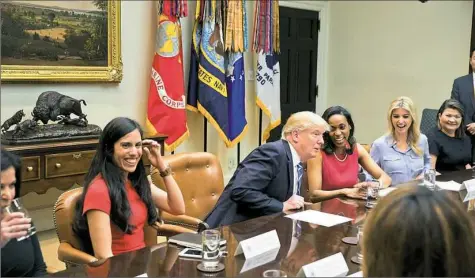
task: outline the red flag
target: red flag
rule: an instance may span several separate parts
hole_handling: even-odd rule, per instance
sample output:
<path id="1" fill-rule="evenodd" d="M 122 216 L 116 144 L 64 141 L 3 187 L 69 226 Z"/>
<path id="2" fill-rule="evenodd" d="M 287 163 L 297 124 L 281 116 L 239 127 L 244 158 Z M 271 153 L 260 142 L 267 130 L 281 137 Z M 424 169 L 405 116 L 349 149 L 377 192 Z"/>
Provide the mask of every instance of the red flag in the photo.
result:
<path id="1" fill-rule="evenodd" d="M 159 133 L 169 136 L 165 141 L 165 150 L 172 151 L 188 137 L 189 133 L 186 121 L 186 103 L 184 93 L 184 81 L 182 51 L 181 38 L 181 27 L 176 17 L 163 14 L 159 16 L 159 23 L 157 29 L 155 51 L 152 68 L 148 102 L 147 118 L 146 125 L 147 133 L 151 135 L 155 135 Z"/>

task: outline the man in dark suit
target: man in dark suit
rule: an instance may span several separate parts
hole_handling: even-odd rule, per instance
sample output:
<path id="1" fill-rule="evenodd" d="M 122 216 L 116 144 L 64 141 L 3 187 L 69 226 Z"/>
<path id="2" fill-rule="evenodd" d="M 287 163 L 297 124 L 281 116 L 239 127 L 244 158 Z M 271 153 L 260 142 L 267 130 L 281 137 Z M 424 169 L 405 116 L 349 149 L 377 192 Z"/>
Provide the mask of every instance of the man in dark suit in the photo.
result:
<path id="1" fill-rule="evenodd" d="M 315 157 L 323 144 L 323 133 L 329 128 L 327 123 L 319 116 L 312 112 L 299 112 L 292 115 L 282 129 L 282 139 L 274 142 L 264 144 L 252 151 L 239 165 L 215 206 L 204 220 L 212 228 L 224 225 L 228 225 L 257 217 L 300 208 L 305 204 L 300 193 L 301 178 L 303 174 L 302 162 Z"/>
<path id="2" fill-rule="evenodd" d="M 475 147 L 475 94 L 474 90 L 475 84 L 475 74 L 471 73 L 460 77 L 454 80 L 453 86 L 451 94 L 451 98 L 458 100 L 463 106 L 464 110 L 464 118 L 466 133 L 471 136 L 472 146 L 472 157 L 474 157 Z M 470 64 L 473 72 L 475 72 L 475 48 L 470 51 Z"/>

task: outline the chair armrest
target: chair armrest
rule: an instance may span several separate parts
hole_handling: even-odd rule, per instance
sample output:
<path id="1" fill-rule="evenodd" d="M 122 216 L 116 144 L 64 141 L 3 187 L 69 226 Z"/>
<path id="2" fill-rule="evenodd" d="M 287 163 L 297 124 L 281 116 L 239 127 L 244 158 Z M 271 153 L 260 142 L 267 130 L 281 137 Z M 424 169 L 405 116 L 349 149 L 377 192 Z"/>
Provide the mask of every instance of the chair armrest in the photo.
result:
<path id="1" fill-rule="evenodd" d="M 86 264 L 91 263 L 97 261 L 97 258 L 86 253 L 73 247 L 68 243 L 64 242 L 61 242 L 58 249 L 58 259 L 63 262 L 67 263 L 78 264 Z"/>
<path id="2" fill-rule="evenodd" d="M 203 221 L 197 218 L 191 216 L 185 215 L 174 215 L 164 212 L 162 212 L 161 217 L 164 222 L 164 223 L 168 224 L 177 225 L 192 229 L 197 229 L 198 227 Z"/>
<path id="3" fill-rule="evenodd" d="M 157 231 L 157 235 L 160 236 L 164 236 L 168 237 L 176 235 L 182 233 L 196 233 L 196 231 L 192 229 L 186 228 L 178 225 L 166 224 L 158 222 L 152 226 L 152 227 L 156 229 Z"/>

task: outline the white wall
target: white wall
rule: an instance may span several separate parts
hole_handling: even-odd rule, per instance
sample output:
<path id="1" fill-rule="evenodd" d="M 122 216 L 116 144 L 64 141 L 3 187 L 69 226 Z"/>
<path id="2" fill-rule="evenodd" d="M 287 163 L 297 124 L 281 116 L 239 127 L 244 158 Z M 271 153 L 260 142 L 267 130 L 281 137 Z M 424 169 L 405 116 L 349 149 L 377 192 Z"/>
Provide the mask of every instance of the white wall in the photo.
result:
<path id="1" fill-rule="evenodd" d="M 424 3 L 413 1 L 330 1 L 328 96 L 328 105 L 341 105 L 349 109 L 354 117 L 357 139 L 364 143 L 370 143 L 386 131 L 386 113 L 390 102 L 398 96 L 405 95 L 412 98 L 421 114 L 423 108 L 438 108 L 444 100 L 450 96 L 453 79 L 459 76 L 467 74 L 468 68 L 473 1 L 431 1 Z"/>
<path id="2" fill-rule="evenodd" d="M 122 53 L 124 76 L 121 84 L 2 84 L 1 105 L 1 119 L 5 120 L 21 108 L 29 116 L 40 93 L 49 90 L 54 90 L 73 97 L 86 100 L 87 104 L 82 111 L 88 115 L 89 123 L 98 125 L 102 127 L 113 118 L 119 116 L 126 116 L 138 120 L 142 125 L 145 123 L 147 98 L 150 79 L 151 63 L 154 51 L 154 45 L 157 15 L 154 1 L 122 1 L 122 16 L 121 20 L 122 32 Z M 188 125 L 190 129 L 191 136 L 176 152 L 203 151 L 203 117 L 188 111 Z M 188 78 L 191 33 L 196 2 L 189 1 L 189 16 L 182 20 L 184 60 L 186 83 Z M 209 125 L 208 132 L 208 150 L 220 156 L 223 163 L 223 170 L 228 169 L 228 152 L 231 160 L 237 156 L 236 148 L 228 151 L 218 137 L 214 129 Z M 241 145 L 257 145 L 257 135 L 255 131 L 258 123 L 253 121 L 257 110 L 252 102 L 255 97 L 254 91 L 248 88 L 248 108 L 247 115 L 251 130 Z M 243 146 L 242 151 L 244 156 L 252 148 Z M 252 15 L 248 15 L 251 27 L 252 27 Z M 248 8 L 254 8 L 249 1 Z M 235 167 L 237 162 L 233 162 L 231 166 Z M 248 53 L 246 58 L 251 58 Z"/>
<path id="3" fill-rule="evenodd" d="M 422 107 L 438 107 L 444 98 L 448 97 L 453 78 L 466 73 L 469 47 L 472 1 L 430 1 L 424 4 L 415 1 L 332 1 L 323 4 L 318 1 L 284 1 L 286 6 L 304 7 L 329 6 L 327 20 L 329 24 L 328 54 L 319 53 L 319 60 L 327 59 L 328 71 L 320 69 L 319 84 L 323 84 L 317 104 L 317 111 L 322 113 L 324 106 L 340 104 L 346 107 L 353 113 L 357 126 L 357 136 L 361 142 L 371 142 L 385 130 L 385 114 L 387 105 L 394 97 L 405 94 L 412 97 L 422 111 Z M 144 123 L 145 118 L 151 61 L 154 49 L 156 18 L 154 1 L 122 1 L 122 53 L 124 68 L 124 78 L 120 84 L 1 84 L 1 119 L 4 120 L 21 108 L 29 115 L 39 94 L 44 91 L 51 90 L 86 100 L 88 104 L 83 110 L 88 116 L 89 122 L 102 127 L 115 116 L 127 116 Z M 246 112 L 249 129 L 241 144 L 241 160 L 258 144 L 258 110 L 254 102 L 255 98 L 254 81 L 250 80 L 246 84 L 247 101 Z M 230 177 L 236 165 L 237 149 L 227 149 L 212 126 L 208 125 L 208 151 L 217 154 L 221 161 L 226 178 Z M 203 151 L 203 117 L 188 111 L 188 124 L 191 136 L 176 152 Z M 189 16 L 182 20 L 185 76 L 186 82 L 188 77 L 191 33 L 196 2 L 189 1 Z M 253 26 L 254 1 L 247 1 L 249 33 L 251 39 Z M 253 69 L 252 53 L 245 53 L 246 69 Z M 320 40 L 320 47 L 324 47 L 325 42 Z M 325 32 L 325 25 L 320 32 Z"/>

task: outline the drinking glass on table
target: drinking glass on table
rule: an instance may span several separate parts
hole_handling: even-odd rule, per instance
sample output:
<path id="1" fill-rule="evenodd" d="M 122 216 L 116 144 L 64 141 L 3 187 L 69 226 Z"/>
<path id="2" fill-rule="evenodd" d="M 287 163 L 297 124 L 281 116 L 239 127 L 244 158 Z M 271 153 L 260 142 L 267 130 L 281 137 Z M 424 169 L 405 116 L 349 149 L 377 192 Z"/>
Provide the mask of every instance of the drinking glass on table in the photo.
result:
<path id="1" fill-rule="evenodd" d="M 284 271 L 276 269 L 270 269 L 263 272 L 262 277 L 287 277 L 287 273 Z"/>
<path id="2" fill-rule="evenodd" d="M 215 229 L 210 229 L 202 231 L 202 262 L 205 269 L 212 269 L 217 267 L 219 263 L 220 253 L 219 245 L 220 243 L 220 231 Z"/>
<path id="3" fill-rule="evenodd" d="M 358 228 L 357 237 L 358 242 L 357 243 L 357 254 L 351 258 L 351 261 L 357 264 L 362 264 L 363 259 L 362 248 L 361 249 L 363 238 L 363 225 L 360 225 L 356 228 Z"/>
<path id="4" fill-rule="evenodd" d="M 378 180 L 372 180 L 367 182 L 367 187 L 366 206 L 368 208 L 372 208 L 376 205 L 379 198 L 379 193 L 381 186 L 381 182 Z"/>
<path id="5" fill-rule="evenodd" d="M 23 213 L 25 219 L 26 218 L 31 218 L 28 212 L 22 203 L 20 198 L 15 198 L 17 199 L 12 200 L 11 204 L 3 209 L 5 214 L 6 213 L 12 213 L 19 212 Z M 36 228 L 32 222 L 31 221 L 31 225 L 27 232 L 25 236 L 17 238 L 17 241 L 21 241 L 27 238 L 28 238 L 36 233 Z"/>
<path id="6" fill-rule="evenodd" d="M 434 169 L 429 169 L 424 172 L 424 183 L 427 188 L 433 191 L 435 190 L 436 184 L 436 170 Z"/>

